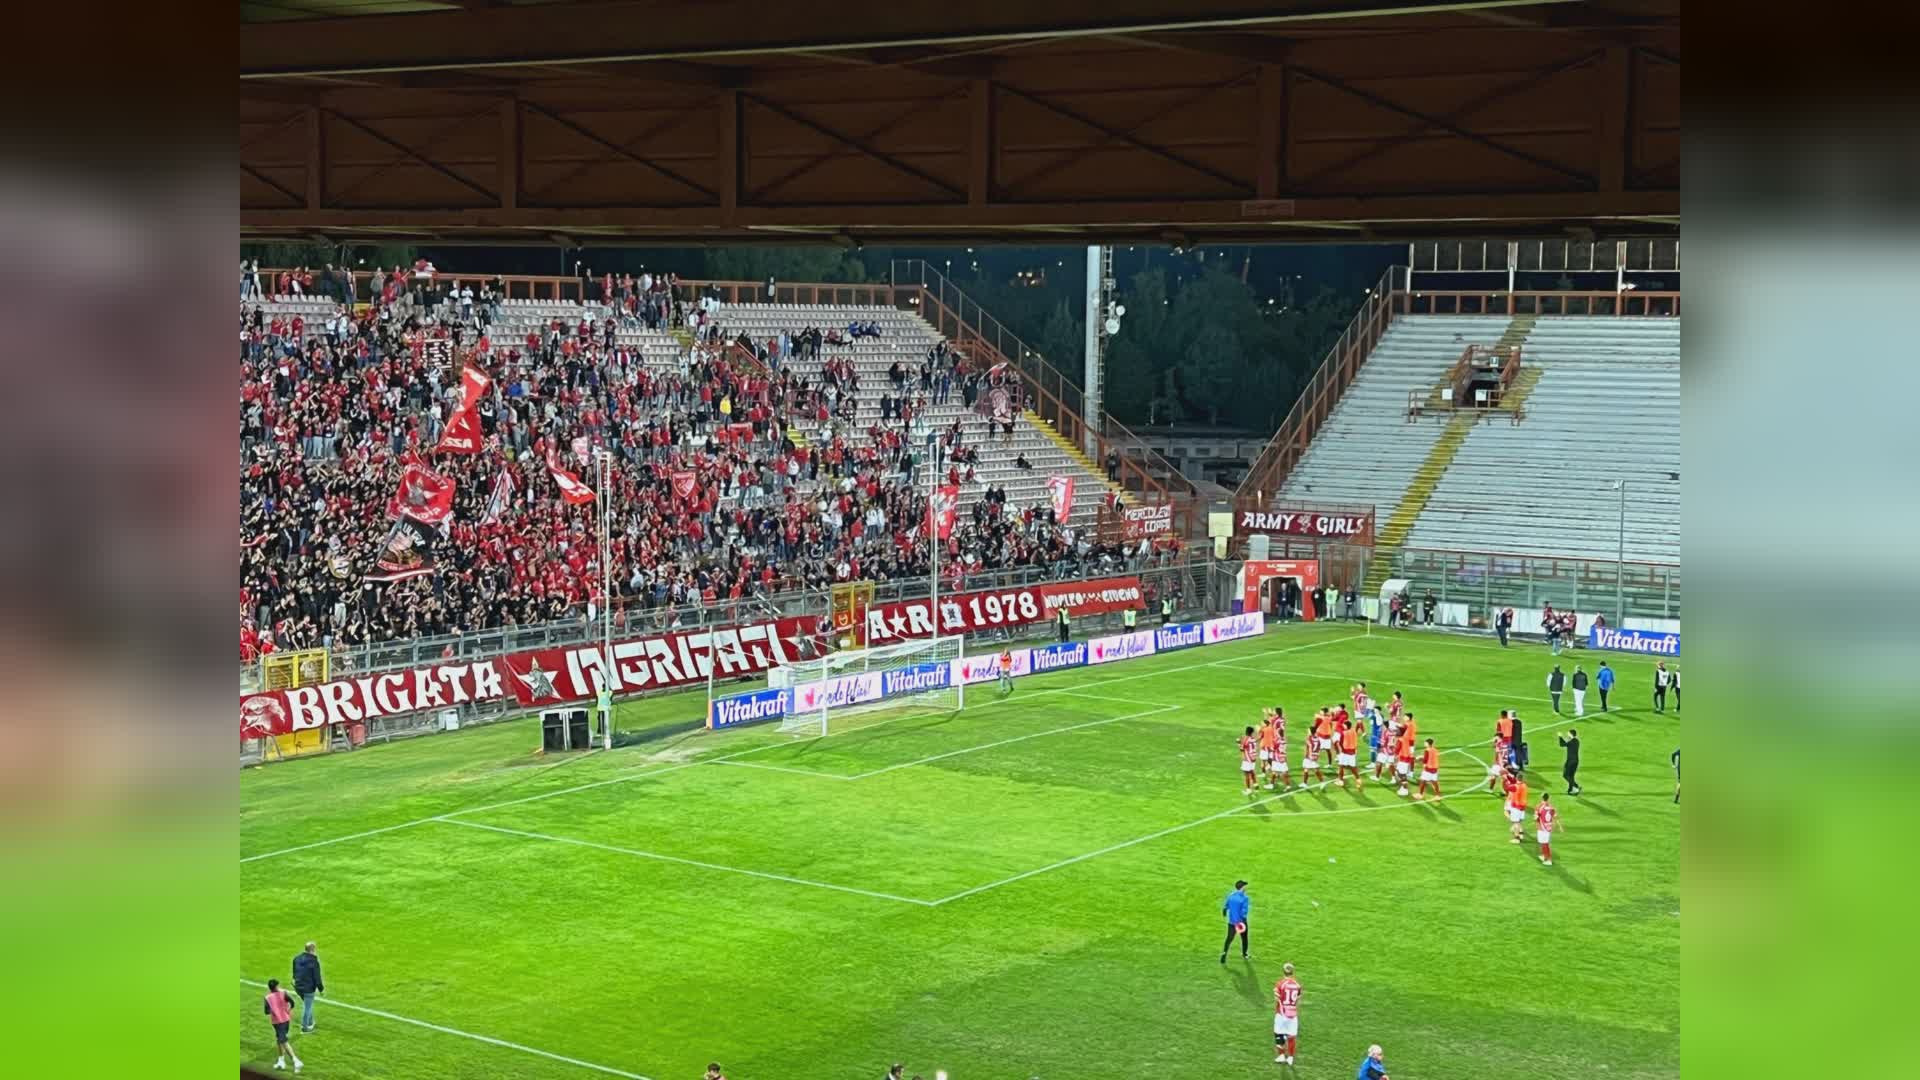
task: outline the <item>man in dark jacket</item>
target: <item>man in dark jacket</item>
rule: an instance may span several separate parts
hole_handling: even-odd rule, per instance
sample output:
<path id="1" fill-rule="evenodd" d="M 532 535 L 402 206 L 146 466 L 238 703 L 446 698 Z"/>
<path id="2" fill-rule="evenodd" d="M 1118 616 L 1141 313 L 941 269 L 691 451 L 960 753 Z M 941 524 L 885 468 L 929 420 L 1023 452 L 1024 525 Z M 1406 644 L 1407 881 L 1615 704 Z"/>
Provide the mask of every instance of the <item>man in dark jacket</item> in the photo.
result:
<path id="1" fill-rule="evenodd" d="M 324 992 L 320 963 L 317 956 L 315 942 L 308 941 L 302 952 L 293 957 L 292 974 L 294 988 L 303 1003 L 301 1026 L 302 1032 L 312 1032 L 315 1026 L 314 1013 L 314 1000 L 316 995 Z"/>
<path id="2" fill-rule="evenodd" d="M 1580 664 L 1576 664 L 1572 677 L 1571 684 L 1574 699 L 1575 717 L 1579 718 L 1584 716 L 1584 701 L 1589 684 L 1589 678 Z"/>
<path id="3" fill-rule="evenodd" d="M 1497 615 L 1495 623 L 1496 632 L 1502 647 L 1508 647 L 1508 635 L 1515 615 L 1511 608 L 1505 608 Z"/>
<path id="4" fill-rule="evenodd" d="M 1563 768 L 1563 776 L 1568 786 L 1567 795 L 1578 796 L 1583 789 L 1577 782 L 1576 776 L 1580 761 L 1580 742 L 1576 730 L 1570 728 L 1567 735 L 1558 739 L 1559 744 L 1565 749 L 1565 762 Z"/>
<path id="5" fill-rule="evenodd" d="M 1550 693 L 1552 709 L 1555 714 L 1560 714 L 1560 700 L 1565 687 L 1565 675 L 1559 665 L 1555 665 L 1547 678 L 1547 687 Z"/>

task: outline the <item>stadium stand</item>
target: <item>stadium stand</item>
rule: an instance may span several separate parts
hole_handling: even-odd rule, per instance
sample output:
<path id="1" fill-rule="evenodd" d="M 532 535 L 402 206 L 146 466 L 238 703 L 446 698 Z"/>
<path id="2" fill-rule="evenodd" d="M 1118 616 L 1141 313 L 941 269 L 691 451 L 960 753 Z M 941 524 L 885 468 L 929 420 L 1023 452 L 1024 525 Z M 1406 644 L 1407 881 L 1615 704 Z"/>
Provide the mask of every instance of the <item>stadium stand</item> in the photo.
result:
<path id="1" fill-rule="evenodd" d="M 1680 323 L 1678 319 L 1570 318 L 1540 318 L 1526 339 L 1523 363 L 1541 370 L 1518 425 L 1497 417 L 1474 427 L 1451 461 L 1407 538 L 1407 546 L 1607 559 L 1618 556 L 1620 519 L 1615 480 L 1627 480 L 1625 559 L 1640 562 L 1680 562 Z"/>
<path id="2" fill-rule="evenodd" d="M 670 278 L 603 284 L 603 303 L 511 298 L 487 285 L 450 290 L 426 267 L 362 283 L 356 308 L 281 275 L 240 304 L 242 654 L 526 625 L 579 616 L 600 598 L 594 512 L 558 500 L 544 463 L 554 453 L 591 480 L 575 447 L 607 446 L 616 458 L 615 607 L 734 601 L 846 579 L 924 576 L 927 555 L 909 539 L 926 510 L 910 471 L 929 431 L 941 436 L 942 478 L 959 482 L 961 512 L 942 570 L 954 588 L 978 572 L 1020 566 L 1068 576 L 1128 557 L 1080 529 L 1112 488 L 1020 413 L 1017 376 L 974 370 L 915 315 L 889 308 L 725 304 L 675 288 Z M 365 584 L 403 460 L 424 457 L 456 483 L 454 524 L 434 549 L 441 573 L 405 581 Z M 458 400 L 461 361 L 472 355 L 495 382 L 478 409 L 488 448 L 472 456 L 430 452 Z M 1051 473 L 1075 475 L 1078 490 L 1069 522 L 1052 522 L 1044 487 Z M 881 416 L 895 364 L 915 387 L 898 415 Z M 485 520 L 489 492 L 504 473 L 517 492 L 498 521 Z M 937 360 L 946 364 L 951 387 L 943 402 L 920 378 L 937 379 Z M 794 347 L 809 326 L 823 331 L 818 351 Z M 692 496 L 675 493 L 674 473 L 695 474 Z M 1003 408 L 996 425 L 987 401 Z"/>

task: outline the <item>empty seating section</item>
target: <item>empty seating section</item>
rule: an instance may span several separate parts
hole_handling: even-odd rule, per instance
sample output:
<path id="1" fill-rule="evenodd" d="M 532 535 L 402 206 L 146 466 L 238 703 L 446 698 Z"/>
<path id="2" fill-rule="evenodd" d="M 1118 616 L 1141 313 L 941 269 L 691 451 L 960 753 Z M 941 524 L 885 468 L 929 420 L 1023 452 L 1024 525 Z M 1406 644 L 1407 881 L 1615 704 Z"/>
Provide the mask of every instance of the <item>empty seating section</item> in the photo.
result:
<path id="1" fill-rule="evenodd" d="M 823 345 L 820 360 L 781 360 L 781 368 L 803 373 L 818 384 L 826 359 L 850 359 L 859 377 L 858 412 L 848 441 L 862 440 L 869 425 L 881 425 L 880 397 L 894 392 L 887 373 L 896 359 L 908 373 L 913 396 L 921 393 L 912 377 L 940 336 L 918 315 L 892 307 L 732 303 L 720 306 L 716 319 L 729 339 L 744 333 L 759 342 L 812 327 L 843 330 L 852 322 L 879 324 L 880 337 L 861 337 L 849 345 Z M 930 393 L 925 415 L 929 429 L 943 432 L 956 418 L 962 421 L 963 443 L 980 451 L 975 483 L 962 484 L 959 505 L 965 513 L 990 485 L 1002 486 L 1013 508 L 1047 504 L 1047 477 L 1064 474 L 1076 480 L 1072 524 L 1090 523 L 1110 486 L 1024 415 L 1017 417 L 1011 441 L 1000 435 L 988 439 L 986 421 L 964 405 L 957 385 L 944 405 L 933 405 Z M 798 429 L 810 439 L 819 436 L 819 426 L 802 423 Z M 1022 454 L 1033 467 L 1022 471 L 1015 463 Z M 916 439 L 916 454 L 924 443 Z"/>
<path id="2" fill-rule="evenodd" d="M 1524 402 L 1524 419 L 1517 425 L 1498 413 L 1473 428 L 1447 468 L 1408 537 L 1406 547 L 1613 560 L 1620 544 L 1620 502 L 1615 480 L 1626 481 L 1625 558 L 1629 561 L 1678 564 L 1680 552 L 1680 324 L 1678 319 L 1591 317 L 1542 317 L 1524 343 L 1524 363 L 1540 367 L 1540 378 Z M 1446 421 L 1429 417 L 1415 425 L 1432 437 Z"/>
<path id="3" fill-rule="evenodd" d="M 1507 318 L 1408 316 L 1394 321 L 1363 365 L 1304 457 L 1287 478 L 1282 494 L 1287 499 L 1374 504 L 1377 521 L 1383 522 L 1392 514 L 1444 429 L 1444 419 L 1411 424 L 1404 420 L 1409 391 L 1438 385 L 1467 344 L 1494 341 L 1508 326 Z"/>

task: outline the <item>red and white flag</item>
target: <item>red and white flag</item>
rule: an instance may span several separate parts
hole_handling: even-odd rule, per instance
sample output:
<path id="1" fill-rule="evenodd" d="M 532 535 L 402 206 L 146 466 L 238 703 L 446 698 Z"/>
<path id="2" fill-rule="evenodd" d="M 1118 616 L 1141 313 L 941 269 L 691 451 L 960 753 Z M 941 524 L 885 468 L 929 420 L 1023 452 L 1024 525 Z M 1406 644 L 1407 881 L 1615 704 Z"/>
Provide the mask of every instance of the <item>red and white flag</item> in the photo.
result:
<path id="1" fill-rule="evenodd" d="M 487 524 L 497 523 L 504 515 L 511 504 L 516 487 L 510 471 L 503 466 L 499 471 L 492 487 L 482 523 Z"/>
<path id="2" fill-rule="evenodd" d="M 478 368 L 470 364 L 463 369 L 461 402 L 454 411 L 435 448 L 435 452 L 476 453 L 482 449 L 483 438 L 477 415 L 477 404 L 491 386 L 491 378 Z"/>
<path id="3" fill-rule="evenodd" d="M 404 469 L 398 489 L 388 504 L 389 517 L 405 517 L 430 526 L 443 528 L 451 519 L 454 494 L 454 481 L 436 473 L 425 465 L 417 462 L 409 462 Z"/>
<path id="4" fill-rule="evenodd" d="M 577 477 L 562 466 L 557 456 L 551 454 L 548 458 L 548 467 L 563 499 L 572 505 L 582 505 L 592 503 L 596 497 L 595 492 Z"/>
<path id="5" fill-rule="evenodd" d="M 690 470 L 676 470 L 670 474 L 672 489 L 676 497 L 682 500 L 691 500 L 695 492 L 696 484 L 696 474 Z"/>
<path id="6" fill-rule="evenodd" d="M 1054 475 L 1047 480 L 1047 487 L 1057 521 L 1064 524 L 1068 519 L 1072 509 L 1075 483 L 1073 477 Z"/>
<path id="7" fill-rule="evenodd" d="M 953 485 L 944 485 L 934 489 L 929 502 L 929 516 L 934 530 L 939 539 L 944 540 L 949 539 L 956 520 L 959 488 Z"/>

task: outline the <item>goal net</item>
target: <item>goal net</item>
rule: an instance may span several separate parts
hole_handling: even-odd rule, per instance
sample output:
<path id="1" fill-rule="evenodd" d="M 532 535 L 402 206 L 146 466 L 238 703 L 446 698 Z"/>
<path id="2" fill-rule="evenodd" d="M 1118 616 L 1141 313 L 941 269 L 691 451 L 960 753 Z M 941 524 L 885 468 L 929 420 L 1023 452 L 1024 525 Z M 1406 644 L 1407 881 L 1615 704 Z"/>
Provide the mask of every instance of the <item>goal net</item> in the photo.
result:
<path id="1" fill-rule="evenodd" d="M 824 735 L 867 726 L 910 715 L 954 711 L 964 706 L 963 688 L 956 676 L 954 661 L 963 657 L 963 638 L 952 636 L 833 653 L 821 658 L 794 663 L 770 672 L 770 686 L 792 688 L 791 701 L 780 731 L 793 734 Z"/>

